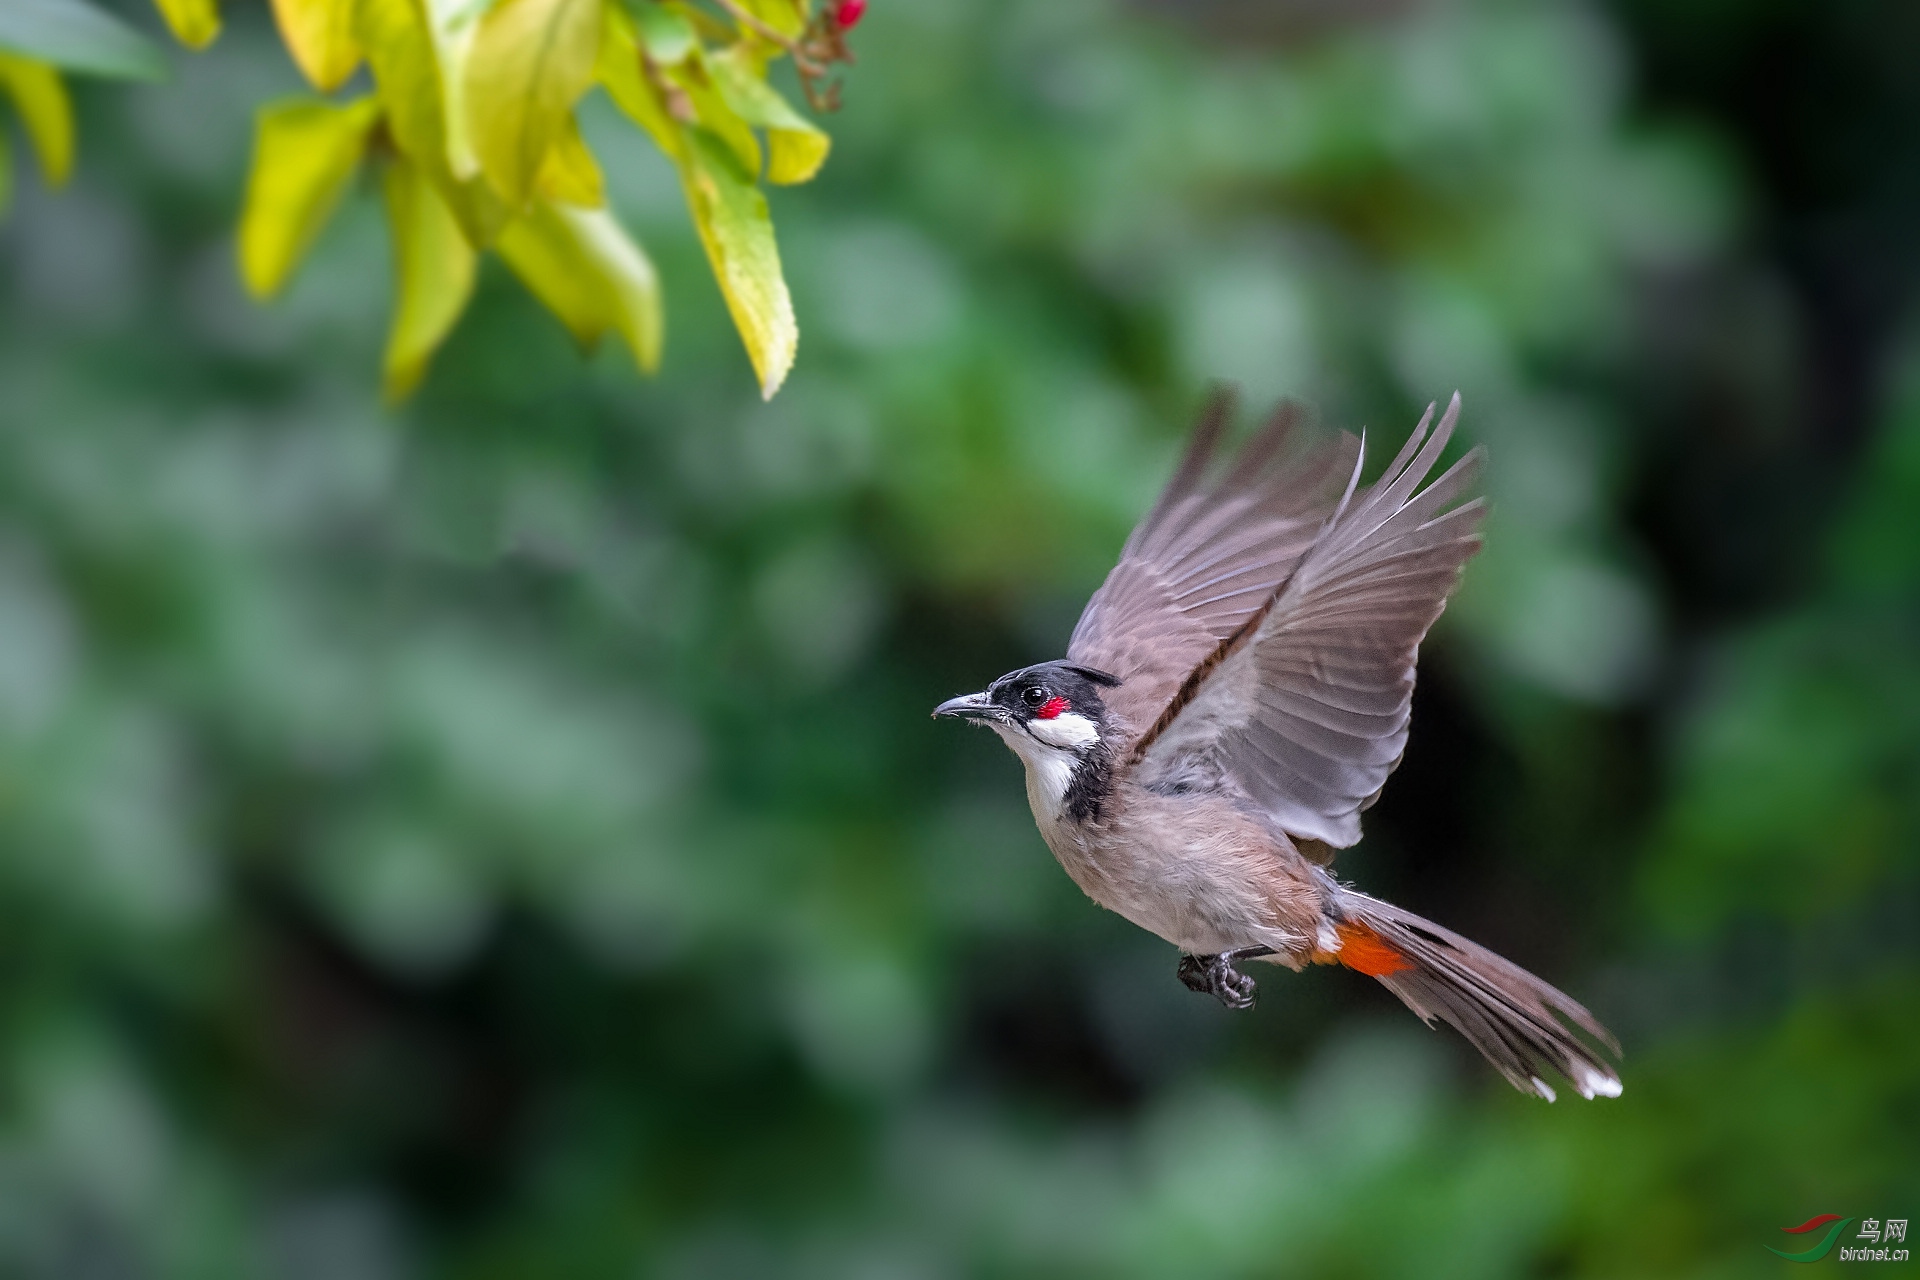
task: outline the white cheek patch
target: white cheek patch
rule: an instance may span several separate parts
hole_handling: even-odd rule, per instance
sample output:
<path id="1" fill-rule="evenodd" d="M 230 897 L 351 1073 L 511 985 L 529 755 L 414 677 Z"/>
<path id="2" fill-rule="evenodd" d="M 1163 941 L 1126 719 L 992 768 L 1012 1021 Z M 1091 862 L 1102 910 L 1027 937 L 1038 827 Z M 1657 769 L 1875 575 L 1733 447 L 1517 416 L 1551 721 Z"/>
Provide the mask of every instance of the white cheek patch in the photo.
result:
<path id="1" fill-rule="evenodd" d="M 1035 719 L 1028 722 L 1027 729 L 1032 736 L 1045 744 L 1066 750 L 1078 750 L 1092 745 L 1098 738 L 1098 729 L 1090 719 L 1075 712 L 1064 712 L 1050 719 Z"/>

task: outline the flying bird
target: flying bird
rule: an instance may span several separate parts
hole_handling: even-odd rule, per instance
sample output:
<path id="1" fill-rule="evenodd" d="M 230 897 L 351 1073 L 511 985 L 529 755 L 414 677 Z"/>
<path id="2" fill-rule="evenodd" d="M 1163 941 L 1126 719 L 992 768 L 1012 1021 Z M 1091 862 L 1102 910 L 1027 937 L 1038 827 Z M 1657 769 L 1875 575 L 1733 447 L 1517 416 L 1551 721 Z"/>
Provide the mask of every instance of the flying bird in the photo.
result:
<path id="1" fill-rule="evenodd" d="M 1341 882 L 1330 868 L 1336 851 L 1359 842 L 1362 813 L 1375 802 L 1406 749 L 1419 646 L 1480 542 L 1485 500 L 1468 496 L 1484 456 L 1478 447 L 1426 484 L 1453 433 L 1461 404 L 1457 393 L 1432 431 L 1433 405 L 1383 475 L 1362 488 L 1365 442 L 1347 433 L 1307 440 L 1300 408 L 1287 402 L 1235 453 L 1223 448 L 1232 398 L 1213 397 L 1174 476 L 1082 613 L 1063 659 L 1021 668 L 934 710 L 992 728 L 1024 763 L 1029 802 L 1042 836 L 1067 873 L 1094 901 L 1179 947 L 1178 979 L 1235 1010 L 1252 1006 L 1256 988 L 1239 963 L 1340 964 L 1378 980 L 1427 1023 L 1448 1021 L 1516 1088 L 1553 1101 L 1550 1068 L 1586 1097 L 1620 1095 L 1617 1040 L 1579 1003 L 1511 962 L 1447 929 Z"/>

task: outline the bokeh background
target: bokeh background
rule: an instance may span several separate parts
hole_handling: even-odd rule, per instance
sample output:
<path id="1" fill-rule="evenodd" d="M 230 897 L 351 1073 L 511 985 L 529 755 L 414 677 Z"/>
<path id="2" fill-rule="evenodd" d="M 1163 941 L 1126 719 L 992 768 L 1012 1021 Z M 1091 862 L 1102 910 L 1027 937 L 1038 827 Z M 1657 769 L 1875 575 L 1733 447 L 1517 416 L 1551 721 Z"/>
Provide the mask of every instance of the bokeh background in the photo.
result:
<path id="1" fill-rule="evenodd" d="M 263 309 L 242 299 L 230 245 L 255 103 L 298 86 L 261 5 L 234 4 L 222 41 L 157 88 L 83 84 L 81 173 L 58 197 L 25 178 L 0 236 L 0 1273 L 29 1277 L 583 1277 L 1721 1277 L 1790 1272 L 1761 1247 L 1809 1216 L 1920 1217 L 1920 9 L 1896 0 L 1418 0 L 1144 3 L 873 0 L 823 177 L 773 200 L 805 337 L 788 389 L 762 406 L 664 163 L 598 99 L 585 112 L 620 210 L 661 262 L 670 304 L 665 372 L 647 384 L 612 350 L 585 358 L 496 265 L 418 400 L 391 414 L 376 402 L 389 273 L 375 194 L 354 197 L 285 301 Z M 1513 957 L 1591 1004 L 1628 1045 L 1623 1099 L 1547 1106 L 1511 1093 L 1450 1031 L 1429 1032 L 1357 974 L 1272 972 L 1251 1015 L 1230 1015 L 1176 983 L 1172 949 L 1083 901 L 1033 833 L 1014 760 L 992 737 L 926 719 L 934 701 L 1061 650 L 1075 614 L 1157 488 L 1209 379 L 1235 380 L 1256 409 L 1287 393 L 1395 445 L 1427 401 L 1463 392 L 1466 436 L 1491 448 L 1489 543 L 1424 653 L 1411 749 L 1344 873 Z"/>

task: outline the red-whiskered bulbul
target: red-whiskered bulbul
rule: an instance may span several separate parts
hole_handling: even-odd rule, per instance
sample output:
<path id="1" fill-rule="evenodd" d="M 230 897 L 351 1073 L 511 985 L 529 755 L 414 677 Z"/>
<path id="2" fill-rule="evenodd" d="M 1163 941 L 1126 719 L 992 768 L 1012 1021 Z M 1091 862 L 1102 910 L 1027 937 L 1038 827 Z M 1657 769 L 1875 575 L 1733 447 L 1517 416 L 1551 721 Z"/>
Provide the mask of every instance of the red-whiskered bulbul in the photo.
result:
<path id="1" fill-rule="evenodd" d="M 1484 499 L 1463 500 L 1483 460 L 1478 448 L 1422 489 L 1456 426 L 1458 395 L 1431 434 L 1432 406 L 1382 477 L 1361 488 L 1365 444 L 1348 433 L 1302 444 L 1299 408 L 1287 403 L 1229 461 L 1220 447 L 1232 406 L 1224 394 L 1211 401 L 1178 470 L 1079 619 L 1064 659 L 1019 669 L 934 711 L 992 727 L 1024 763 L 1030 804 L 1042 835 L 1066 872 L 1093 900 L 1179 947 L 1178 978 L 1236 1010 L 1252 1006 L 1255 986 L 1235 962 L 1337 963 L 1377 979 L 1431 1026 L 1436 1016 L 1457 1028 L 1516 1088 L 1553 1100 L 1544 1068 L 1562 1073 L 1584 1097 L 1619 1095 L 1622 1085 L 1609 1057 L 1574 1033 L 1577 1027 L 1617 1058 L 1619 1044 L 1582 1005 L 1517 966 L 1453 932 L 1339 882 L 1329 869 L 1334 852 L 1361 839 L 1360 814 L 1376 800 L 1406 748 L 1418 647 L 1479 544 Z"/>

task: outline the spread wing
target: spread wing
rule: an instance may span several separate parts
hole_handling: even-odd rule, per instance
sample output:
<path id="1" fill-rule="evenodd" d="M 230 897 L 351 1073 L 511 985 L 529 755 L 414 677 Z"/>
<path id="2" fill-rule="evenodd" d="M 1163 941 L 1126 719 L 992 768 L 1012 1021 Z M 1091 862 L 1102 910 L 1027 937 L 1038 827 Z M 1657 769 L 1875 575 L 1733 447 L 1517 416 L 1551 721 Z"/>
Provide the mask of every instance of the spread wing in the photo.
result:
<path id="1" fill-rule="evenodd" d="M 1477 474 L 1482 454 L 1477 449 L 1421 491 L 1452 433 L 1460 406 L 1457 394 L 1430 437 L 1431 406 L 1401 453 L 1374 485 L 1348 496 L 1255 624 L 1194 673 L 1151 733 L 1138 743 L 1140 778 L 1149 785 L 1229 778 L 1283 830 L 1339 849 L 1359 841 L 1361 811 L 1371 804 L 1404 753 L 1419 644 L 1441 611 L 1464 563 L 1478 548 L 1484 501 L 1457 502 Z"/>
<path id="2" fill-rule="evenodd" d="M 1223 390 L 1208 403 L 1180 467 L 1155 506 L 1129 538 L 1114 569 L 1086 606 L 1068 645 L 1068 660 L 1109 672 L 1123 681 L 1104 698 L 1135 740 L 1153 726 L 1197 666 L 1269 603 L 1275 590 L 1298 563 L 1331 512 L 1359 452 L 1359 442 L 1344 434 L 1303 449 L 1293 439 L 1305 414 L 1296 404 L 1284 403 L 1229 464 L 1221 465 L 1219 444 L 1232 410 L 1232 396 Z"/>

